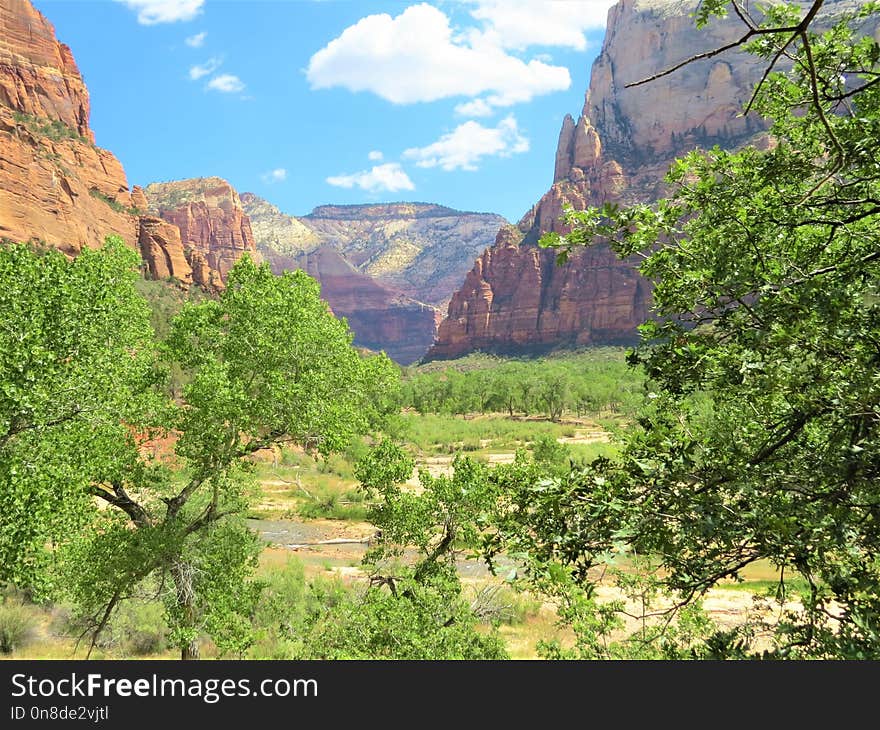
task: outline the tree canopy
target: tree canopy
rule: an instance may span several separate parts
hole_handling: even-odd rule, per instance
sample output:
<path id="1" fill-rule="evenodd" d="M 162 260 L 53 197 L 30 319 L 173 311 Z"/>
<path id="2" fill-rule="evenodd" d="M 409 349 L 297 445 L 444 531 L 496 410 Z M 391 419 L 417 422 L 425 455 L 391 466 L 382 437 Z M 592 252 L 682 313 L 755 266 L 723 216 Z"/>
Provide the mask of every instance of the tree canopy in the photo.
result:
<path id="1" fill-rule="evenodd" d="M 0 580 L 33 590 L 37 587 L 72 597 L 94 642 L 121 601 L 149 590 L 164 600 L 173 637 L 185 657 L 198 656 L 197 637 L 207 631 L 222 650 L 243 650 L 250 641 L 247 618 L 258 596 L 258 586 L 250 580 L 260 543 L 241 520 L 252 485 L 250 455 L 284 441 L 326 454 L 344 447 L 353 436 L 375 427 L 396 402 L 397 372 L 385 355 L 363 358 L 352 346 L 347 324 L 332 317 L 315 281 L 299 270 L 278 276 L 244 256 L 229 273 L 227 286 L 217 298 L 188 304 L 173 318 L 166 341 L 158 342 L 150 326 L 148 307 L 135 290 L 138 256 L 113 238 L 102 251 L 85 251 L 71 262 L 57 252 L 36 252 L 20 244 L 0 248 L 0 370 L 3 473 Z M 183 374 L 182 398 L 171 399 L 166 379 L 172 367 Z M 164 442 L 174 453 L 157 459 L 156 446 Z M 95 498 L 108 509 L 95 509 Z"/>

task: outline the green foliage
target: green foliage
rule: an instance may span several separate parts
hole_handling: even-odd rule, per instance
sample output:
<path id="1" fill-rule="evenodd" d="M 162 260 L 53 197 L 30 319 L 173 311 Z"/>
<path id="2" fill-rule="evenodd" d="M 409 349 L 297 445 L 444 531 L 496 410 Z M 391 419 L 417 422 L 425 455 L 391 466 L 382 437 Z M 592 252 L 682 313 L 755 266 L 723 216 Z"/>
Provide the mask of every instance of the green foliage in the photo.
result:
<path id="1" fill-rule="evenodd" d="M 85 251 L 72 262 L 55 252 L 37 252 L 16 244 L 0 248 L 0 385 L 0 505 L 6 518 L 0 525 L 0 579 L 46 595 L 53 593 L 71 599 L 95 646 L 101 632 L 111 629 L 122 604 L 152 585 L 161 586 L 170 641 L 187 656 L 197 656 L 199 637 L 206 632 L 222 654 L 243 655 L 252 641 L 250 620 L 260 587 L 250 578 L 261 545 L 240 519 L 253 488 L 251 454 L 281 441 L 295 441 L 328 456 L 380 422 L 396 401 L 396 371 L 386 357 L 361 358 L 351 346 L 351 335 L 319 299 L 317 283 L 301 272 L 277 277 L 245 256 L 229 273 L 227 289 L 217 299 L 185 303 L 171 321 L 166 342 L 156 343 L 148 306 L 135 289 L 137 256 L 115 238 L 102 251 Z M 158 462 L 137 446 L 147 438 L 171 434 L 175 455 L 169 463 Z M 181 383 L 180 399 L 169 400 L 166 377 L 177 368 Z M 110 508 L 96 511 L 94 496 Z"/>
<path id="2" fill-rule="evenodd" d="M 122 605 L 108 632 L 118 643 L 121 655 L 138 657 L 159 654 L 170 649 L 169 632 L 161 603 L 152 601 L 129 601 Z"/>
<path id="3" fill-rule="evenodd" d="M 141 210 L 135 206 L 126 206 L 96 188 L 91 188 L 89 192 L 91 196 L 105 203 L 116 212 L 135 216 L 143 214 Z"/>
<path id="4" fill-rule="evenodd" d="M 671 196 L 655 204 L 567 213 L 573 234 L 544 242 L 569 248 L 603 236 L 622 257 L 642 253 L 641 273 L 654 281 L 654 318 L 642 327 L 643 345 L 634 356 L 653 382 L 649 405 L 643 409 L 617 464 L 599 463 L 572 482 L 552 485 L 548 494 L 519 493 L 518 515 L 531 503 L 538 532 L 537 551 L 573 569 L 577 585 L 589 585 L 586 570 L 615 549 L 659 559 L 664 590 L 691 607 L 711 587 L 757 561 L 766 561 L 807 583 L 801 611 L 783 611 L 775 624 L 755 617 L 734 632 L 713 634 L 703 642 L 703 655 L 844 658 L 880 657 L 878 482 L 880 475 L 880 231 L 880 182 L 876 151 L 880 145 L 880 47 L 874 37 L 855 32 L 865 16 L 876 20 L 878 6 L 872 2 L 821 35 L 813 35 L 795 7 L 775 7 L 764 20 L 769 25 L 801 24 L 805 33 L 765 32 L 750 43 L 750 50 L 770 62 L 785 44 L 797 60 L 791 73 L 771 73 L 756 94 L 753 110 L 774 121 L 772 149 L 694 152 L 676 163 L 668 175 Z M 766 655 L 751 641 L 760 632 L 773 638 Z M 703 3 L 703 15 L 720 12 L 728 2 Z"/>
<path id="5" fill-rule="evenodd" d="M 482 448 L 512 450 L 532 442 L 542 432 L 557 438 L 574 435 L 577 429 L 570 425 L 563 425 L 541 420 L 510 419 L 499 415 L 467 419 L 446 415 L 403 413 L 400 417 L 393 419 L 386 425 L 385 432 L 396 440 L 409 444 L 424 452 L 449 453 L 468 450 L 474 451 Z M 590 445 L 601 449 L 608 448 L 607 444 Z M 587 445 L 578 443 L 578 447 Z"/>
<path id="6" fill-rule="evenodd" d="M 396 595 L 387 588 L 370 588 L 361 594 L 350 595 L 331 610 L 323 613 L 311 626 L 301 659 L 391 659 L 412 660 L 439 659 L 486 660 L 507 658 L 501 640 L 494 633 L 482 634 L 474 629 L 475 619 L 467 603 L 461 600 L 455 587 L 457 579 L 442 581 L 436 579 L 425 583 L 402 581 L 395 586 Z"/>
<path id="7" fill-rule="evenodd" d="M 543 433 L 538 436 L 532 445 L 533 457 L 534 461 L 547 467 L 555 472 L 568 470 L 571 454 L 570 449 L 564 444 L 558 442 L 551 434 Z"/>
<path id="8" fill-rule="evenodd" d="M 50 589 L 51 578 L 46 569 L 51 553 L 44 549 L 48 543 L 60 541 L 84 524 L 91 510 L 90 487 L 129 467 L 134 457 L 131 435 L 123 423 L 139 422 L 148 426 L 160 405 L 150 391 L 156 378 L 147 308 L 134 289 L 138 257 L 113 236 L 102 251 L 85 250 L 72 262 L 56 251 L 37 252 L 17 244 L 0 247 L 0 407 L 0 511 L 0 582 L 8 581 L 22 587 Z"/>
<path id="9" fill-rule="evenodd" d="M 42 137 L 46 137 L 54 141 L 69 139 L 92 145 L 90 140 L 60 120 L 26 114 L 21 112 L 13 112 L 14 122 L 24 125 L 32 134 Z"/>
<path id="10" fill-rule="evenodd" d="M 37 627 L 34 611 L 21 603 L 6 599 L 0 605 L 0 654 L 10 654 L 17 650 L 24 648 L 35 640 Z"/>
<path id="11" fill-rule="evenodd" d="M 422 414 L 466 415 L 470 413 L 505 412 L 509 415 L 542 415 L 557 422 L 567 410 L 578 416 L 603 412 L 632 413 L 642 399 L 643 387 L 640 373 L 626 365 L 624 349 L 616 348 L 597 348 L 576 353 L 531 360 L 504 360 L 482 356 L 473 356 L 449 363 L 434 363 L 410 370 L 405 374 L 403 386 L 403 405 Z"/>

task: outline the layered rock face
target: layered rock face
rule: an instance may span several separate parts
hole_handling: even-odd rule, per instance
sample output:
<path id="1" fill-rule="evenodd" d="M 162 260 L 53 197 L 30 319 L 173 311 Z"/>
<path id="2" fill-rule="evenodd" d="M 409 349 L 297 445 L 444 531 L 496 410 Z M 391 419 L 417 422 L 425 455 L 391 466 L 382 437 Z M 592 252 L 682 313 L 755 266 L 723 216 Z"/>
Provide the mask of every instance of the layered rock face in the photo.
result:
<path id="1" fill-rule="evenodd" d="M 435 306 L 444 306 L 471 266 L 475 256 L 492 243 L 498 228 L 507 222 L 496 214 L 462 212 L 438 205 L 421 203 L 397 203 L 364 205 L 320 206 L 309 215 L 297 218 L 283 214 L 273 205 L 250 193 L 243 193 L 242 200 L 253 225 L 259 248 L 289 255 L 310 251 L 325 245 L 331 246 L 359 271 L 412 298 Z"/>
<path id="2" fill-rule="evenodd" d="M 52 25 L 26 0 L 0 0 L 0 237 L 20 241 L 39 240 L 72 255 L 87 246 L 100 246 L 107 234 L 118 234 L 134 247 L 138 232 L 138 220 L 130 211 L 134 207 L 122 166 L 110 152 L 97 148 L 89 125 L 89 95 L 69 48 L 56 40 Z"/>
<path id="3" fill-rule="evenodd" d="M 173 277 L 185 286 L 192 281 L 192 272 L 184 252 L 178 231 L 142 214 L 148 206 L 140 188 L 130 190 L 123 167 L 111 152 L 96 147 L 89 123 L 89 95 L 69 47 L 57 41 L 52 25 L 26 0 L 0 0 L 0 238 L 16 241 L 38 241 L 74 256 L 85 247 L 100 247 L 107 235 L 118 234 L 129 245 L 141 249 L 146 270 L 157 278 Z"/>
<path id="4" fill-rule="evenodd" d="M 222 288 L 228 272 L 242 254 L 247 253 L 256 260 L 260 260 L 248 216 L 244 211 L 239 195 L 227 181 L 215 177 L 149 184 L 144 191 L 150 212 L 178 229 L 185 256 L 192 270 L 192 280 L 201 286 L 212 289 Z"/>
<path id="5" fill-rule="evenodd" d="M 277 272 L 300 267 L 320 281 L 323 296 L 337 315 L 346 317 L 360 347 L 385 351 L 393 360 L 406 365 L 420 358 L 434 340 L 441 312 L 432 305 L 444 304 L 469 268 L 475 255 L 491 242 L 503 218 L 493 214 L 465 213 L 434 204 L 402 203 L 368 205 L 322 206 L 302 218 L 285 215 L 274 205 L 250 193 L 242 193 L 242 204 L 252 223 L 258 250 Z"/>
<path id="6" fill-rule="evenodd" d="M 384 350 L 389 357 L 401 364 L 410 364 L 421 357 L 434 339 L 439 314 L 435 308 L 415 301 L 359 272 L 330 245 L 322 245 L 315 249 L 285 255 L 268 248 L 263 253 L 274 272 L 279 274 L 288 270 L 301 269 L 320 282 L 322 298 L 329 304 L 335 316 L 345 317 L 354 335 L 354 344 L 375 351 Z"/>
<path id="7" fill-rule="evenodd" d="M 628 342 L 636 340 L 636 328 L 647 316 L 651 287 L 635 273 L 633 263 L 620 261 L 608 247 L 599 245 L 574 253 L 564 267 L 555 266 L 555 252 L 536 248 L 537 239 L 548 231 L 567 232 L 559 219 L 566 204 L 578 210 L 608 202 L 627 203 L 657 199 L 663 192 L 662 178 L 674 158 L 696 147 L 716 144 L 729 149 L 751 142 L 760 143 L 767 123 L 753 115 L 742 117 L 741 110 L 764 67 L 740 51 L 697 61 L 670 75 L 629 89 L 625 85 L 648 77 L 694 55 L 717 47 L 742 35 L 742 26 L 736 17 L 712 21 L 706 30 L 697 30 L 690 14 L 697 6 L 696 0 L 620 0 L 609 12 L 606 35 L 600 55 L 596 58 L 580 119 L 565 116 L 559 136 L 552 187 L 513 229 L 502 229 L 495 244 L 483 253 L 452 300 L 427 359 L 454 358 L 476 350 L 504 353 L 538 353 L 555 347 Z"/>

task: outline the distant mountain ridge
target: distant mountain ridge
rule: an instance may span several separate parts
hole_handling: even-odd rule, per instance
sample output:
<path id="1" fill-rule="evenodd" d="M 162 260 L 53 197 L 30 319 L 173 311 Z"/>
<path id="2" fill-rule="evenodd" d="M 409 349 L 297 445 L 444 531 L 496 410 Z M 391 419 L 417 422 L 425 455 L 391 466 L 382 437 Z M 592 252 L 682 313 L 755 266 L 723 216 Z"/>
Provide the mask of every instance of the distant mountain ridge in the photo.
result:
<path id="1" fill-rule="evenodd" d="M 298 217 L 286 215 L 273 205 L 251 193 L 242 193 L 242 203 L 251 220 L 260 250 L 270 249 L 282 255 L 295 255 L 329 244 L 359 271 L 413 299 L 435 306 L 443 306 L 470 267 L 475 256 L 493 241 L 498 228 L 507 222 L 502 216 L 490 213 L 465 212 L 432 203 L 408 202 L 350 205 L 321 205 L 307 215 Z"/>
<path id="2" fill-rule="evenodd" d="M 252 193 L 241 194 L 242 205 L 250 220 L 258 251 L 276 272 L 301 268 L 320 281 L 323 296 L 337 315 L 346 317 L 355 335 L 355 343 L 366 348 L 384 350 L 395 360 L 406 365 L 420 358 L 433 342 L 441 312 L 434 305 L 445 302 L 478 251 L 490 242 L 503 218 L 493 214 L 469 213 L 430 203 L 395 203 L 317 206 L 308 216 L 296 217 L 282 213 L 276 206 Z"/>

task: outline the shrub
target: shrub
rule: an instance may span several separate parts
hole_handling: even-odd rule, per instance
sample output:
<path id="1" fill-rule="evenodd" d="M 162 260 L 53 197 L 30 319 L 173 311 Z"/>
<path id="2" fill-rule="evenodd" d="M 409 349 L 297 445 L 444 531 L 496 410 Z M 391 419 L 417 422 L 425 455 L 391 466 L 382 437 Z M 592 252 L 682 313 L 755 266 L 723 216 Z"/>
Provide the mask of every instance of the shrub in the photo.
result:
<path id="1" fill-rule="evenodd" d="M 16 603 L 5 603 L 0 606 L 0 653 L 9 654 L 28 645 L 34 641 L 37 635 L 36 618 L 32 609 L 22 604 Z"/>

